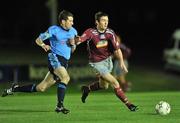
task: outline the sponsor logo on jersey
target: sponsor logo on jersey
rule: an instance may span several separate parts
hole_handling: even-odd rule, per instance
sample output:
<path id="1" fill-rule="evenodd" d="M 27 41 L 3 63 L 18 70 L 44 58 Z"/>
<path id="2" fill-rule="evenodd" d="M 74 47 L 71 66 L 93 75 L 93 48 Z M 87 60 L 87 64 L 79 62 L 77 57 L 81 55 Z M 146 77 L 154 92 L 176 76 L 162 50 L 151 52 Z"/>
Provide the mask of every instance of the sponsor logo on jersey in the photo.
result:
<path id="1" fill-rule="evenodd" d="M 106 40 L 102 40 L 100 41 L 96 44 L 97 49 L 98 48 L 106 47 L 108 45 L 108 41 Z"/>

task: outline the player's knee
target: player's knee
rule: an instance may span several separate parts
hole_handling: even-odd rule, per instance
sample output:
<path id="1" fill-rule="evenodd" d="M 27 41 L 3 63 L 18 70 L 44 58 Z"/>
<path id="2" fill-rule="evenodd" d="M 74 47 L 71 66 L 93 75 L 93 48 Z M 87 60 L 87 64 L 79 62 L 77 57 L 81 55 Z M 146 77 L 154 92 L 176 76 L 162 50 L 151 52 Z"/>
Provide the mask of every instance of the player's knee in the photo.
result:
<path id="1" fill-rule="evenodd" d="M 37 91 L 41 92 L 45 92 L 46 91 L 46 87 L 41 87 L 37 86 Z"/>
<path id="2" fill-rule="evenodd" d="M 70 80 L 70 76 L 69 75 L 65 78 L 67 78 L 67 82 L 71 81 Z"/>
<path id="3" fill-rule="evenodd" d="M 67 75 L 63 77 L 61 81 L 68 83 L 70 80 L 70 79 L 69 75 Z"/>
<path id="4" fill-rule="evenodd" d="M 101 88 L 106 90 L 106 88 L 107 90 L 109 86 L 107 85 L 100 85 Z"/>
<path id="5" fill-rule="evenodd" d="M 112 81 L 111 86 L 115 88 L 119 88 L 120 86 L 119 82 L 117 81 L 118 82 L 113 82 Z"/>
<path id="6" fill-rule="evenodd" d="M 40 92 L 45 92 L 46 90 L 45 86 L 44 88 L 43 86 L 41 89 L 40 87 Z"/>
<path id="7" fill-rule="evenodd" d="M 105 90 L 109 88 L 108 87 L 110 86 L 106 85 L 104 87 Z"/>

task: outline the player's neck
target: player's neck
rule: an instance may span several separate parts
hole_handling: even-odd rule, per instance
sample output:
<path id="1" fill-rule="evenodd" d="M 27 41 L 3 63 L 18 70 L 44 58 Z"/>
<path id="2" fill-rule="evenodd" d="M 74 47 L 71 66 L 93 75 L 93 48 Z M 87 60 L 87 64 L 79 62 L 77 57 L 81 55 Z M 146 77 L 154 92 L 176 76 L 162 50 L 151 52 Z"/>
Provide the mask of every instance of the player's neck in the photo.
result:
<path id="1" fill-rule="evenodd" d="M 95 28 L 99 31 L 97 32 L 103 33 L 107 30 L 105 29 L 99 28 L 98 26 Z"/>
<path id="2" fill-rule="evenodd" d="M 61 25 L 59 26 L 66 31 L 70 30 L 65 27 L 66 26 Z"/>
<path id="3" fill-rule="evenodd" d="M 103 33 L 107 30 L 104 29 L 98 29 L 97 27 L 98 32 Z"/>

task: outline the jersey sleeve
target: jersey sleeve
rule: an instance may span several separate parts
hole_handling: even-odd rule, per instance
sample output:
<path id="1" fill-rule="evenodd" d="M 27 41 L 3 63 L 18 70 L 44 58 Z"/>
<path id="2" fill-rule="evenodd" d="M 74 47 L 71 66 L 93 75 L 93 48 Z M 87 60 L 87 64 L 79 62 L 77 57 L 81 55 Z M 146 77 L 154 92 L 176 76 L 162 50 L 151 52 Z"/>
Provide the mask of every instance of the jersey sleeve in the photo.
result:
<path id="1" fill-rule="evenodd" d="M 70 39 L 74 39 L 76 35 L 77 37 L 77 33 L 78 34 L 76 29 L 74 28 L 71 29 L 71 34 Z"/>
<path id="2" fill-rule="evenodd" d="M 80 42 L 83 42 L 91 39 L 91 29 L 87 29 L 81 36 L 80 38 Z"/>
<path id="3" fill-rule="evenodd" d="M 56 34 L 56 26 L 53 26 L 49 27 L 47 31 L 43 33 L 40 34 L 39 37 L 42 41 L 44 41 L 50 38 L 54 35 Z"/>

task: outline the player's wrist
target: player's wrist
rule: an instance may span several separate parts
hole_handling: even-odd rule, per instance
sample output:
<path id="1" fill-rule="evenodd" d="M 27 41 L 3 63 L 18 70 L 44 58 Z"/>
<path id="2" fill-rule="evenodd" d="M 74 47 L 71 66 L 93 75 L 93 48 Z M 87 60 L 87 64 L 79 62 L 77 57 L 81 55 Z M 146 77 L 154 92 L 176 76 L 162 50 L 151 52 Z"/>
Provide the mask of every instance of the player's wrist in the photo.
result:
<path id="1" fill-rule="evenodd" d="M 74 44 L 70 46 L 75 49 L 76 47 L 76 45 Z"/>
<path id="2" fill-rule="evenodd" d="M 46 45 L 43 43 L 39 45 L 42 47 L 44 47 Z"/>

